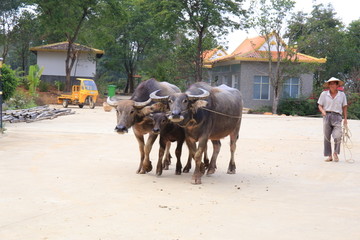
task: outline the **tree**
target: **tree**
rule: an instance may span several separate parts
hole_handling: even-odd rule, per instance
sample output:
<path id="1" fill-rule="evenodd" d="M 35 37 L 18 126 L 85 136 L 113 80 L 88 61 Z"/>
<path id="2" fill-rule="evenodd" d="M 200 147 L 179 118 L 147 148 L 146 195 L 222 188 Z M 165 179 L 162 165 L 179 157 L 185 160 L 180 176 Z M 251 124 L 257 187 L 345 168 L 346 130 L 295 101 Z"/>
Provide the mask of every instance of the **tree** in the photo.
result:
<path id="1" fill-rule="evenodd" d="M 325 57 L 328 59 L 319 72 L 315 76 L 315 80 L 314 82 L 315 88 L 322 88 L 323 81 L 333 76 L 341 78 L 345 68 L 347 68 L 344 60 L 348 58 L 348 52 L 345 35 L 343 29 L 344 27 L 340 20 L 336 19 L 336 14 L 330 3 L 326 7 L 323 4 L 313 5 L 313 9 L 310 15 L 305 14 L 301 12 L 297 13 L 296 17 L 289 21 L 288 31 L 286 35 L 293 44 L 296 44 L 299 52 L 316 57 Z"/>
<path id="2" fill-rule="evenodd" d="M 355 93 L 360 93 L 360 19 L 350 23 L 347 29 L 346 37 L 347 39 L 347 45 L 349 60 L 346 71 L 347 81 L 347 86 L 349 90 Z"/>
<path id="3" fill-rule="evenodd" d="M 61 34 L 63 38 L 65 38 L 68 43 L 65 64 L 66 79 L 65 86 L 65 91 L 70 91 L 71 87 L 71 72 L 77 58 L 78 52 L 74 46 L 81 31 L 84 23 L 94 12 L 95 7 L 98 1 L 96 0 L 63 0 L 59 1 L 37 0 L 33 0 L 36 5 L 36 11 L 38 12 L 39 16 L 42 21 L 48 35 L 53 34 Z"/>
<path id="4" fill-rule="evenodd" d="M 19 82 L 16 76 L 15 71 L 10 68 L 11 67 L 3 63 L 1 70 L 1 76 L 3 95 L 3 100 L 5 101 L 11 98 L 13 95 Z"/>
<path id="5" fill-rule="evenodd" d="M 38 42 L 40 45 L 39 38 L 39 27 L 38 20 L 34 14 L 29 11 L 24 10 L 21 14 L 18 20 L 18 22 L 14 27 L 12 31 L 13 37 L 18 40 L 13 43 L 9 53 L 9 62 L 13 68 L 21 68 L 21 71 L 24 73 L 28 71 L 28 66 L 30 65 L 30 61 L 34 61 L 35 59 L 31 54 L 30 50 L 29 52 L 30 45 Z"/>
<path id="6" fill-rule="evenodd" d="M 159 8 L 166 19 L 171 18 L 168 16 L 176 17 L 178 26 L 181 26 L 187 33 L 190 38 L 196 41 L 196 52 L 195 57 L 193 60 L 195 64 L 195 75 L 194 77 L 195 81 L 202 81 L 202 68 L 203 63 L 202 54 L 204 50 L 203 44 L 205 39 L 210 36 L 216 37 L 227 33 L 229 29 L 235 28 L 239 30 L 241 20 L 235 21 L 233 17 L 245 17 L 246 11 L 242 9 L 242 4 L 243 0 L 212 0 L 214 1 L 206 0 L 173 0 L 169 1 L 160 1 L 164 8 Z"/>
<path id="7" fill-rule="evenodd" d="M 260 35 L 265 39 L 266 47 L 266 56 L 268 60 L 268 72 L 269 78 L 273 91 L 273 97 L 272 112 L 276 114 L 284 81 L 284 77 L 289 74 L 282 65 L 286 62 L 291 62 L 295 52 L 286 46 L 281 37 L 281 33 L 284 27 L 284 21 L 294 7 L 295 2 L 291 0 L 260 0 L 258 2 L 261 6 L 257 7 L 257 3 L 253 2 L 252 6 L 258 9 L 252 19 L 252 25 L 259 30 Z"/>
<path id="8" fill-rule="evenodd" d="M 15 41 L 15 39 L 12 33 L 12 28 L 17 24 L 19 13 L 20 6 L 22 5 L 22 1 L 20 0 L 2 0 L 0 3 L 0 45 L 2 49 L 1 56 L 3 58 L 3 62 L 7 62 L 6 61 L 11 44 Z"/>
<path id="9" fill-rule="evenodd" d="M 114 72 L 120 72 L 125 74 L 124 76 L 127 80 L 124 92 L 129 93 L 133 92 L 135 87 L 134 76 L 137 74 L 139 62 L 143 60 L 146 54 L 147 49 L 151 47 L 161 36 L 164 31 L 157 23 L 154 19 L 154 15 L 151 11 L 150 5 L 154 1 L 148 0 L 125 0 L 121 1 L 113 0 L 108 0 L 99 6 L 101 13 L 98 18 L 94 18 L 96 21 L 90 21 L 88 25 L 92 28 L 98 27 L 96 25 L 100 24 L 105 27 L 97 31 L 96 40 L 105 50 L 106 56 L 101 60 L 101 64 L 106 66 Z"/>

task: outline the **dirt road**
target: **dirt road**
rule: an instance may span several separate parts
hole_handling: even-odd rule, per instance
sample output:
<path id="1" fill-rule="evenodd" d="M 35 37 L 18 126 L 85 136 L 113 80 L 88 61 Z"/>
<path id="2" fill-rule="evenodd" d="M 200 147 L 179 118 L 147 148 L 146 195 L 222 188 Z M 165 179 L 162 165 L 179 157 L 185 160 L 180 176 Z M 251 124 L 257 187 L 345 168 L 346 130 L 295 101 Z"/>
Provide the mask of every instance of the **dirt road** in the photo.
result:
<path id="1" fill-rule="evenodd" d="M 236 154 L 237 174 L 233 175 L 226 174 L 229 157 L 229 138 L 223 140 L 216 173 L 209 177 L 203 176 L 202 185 L 190 185 L 192 172 L 178 176 L 174 174 L 174 164 L 158 178 L 153 171 L 145 175 L 136 174 L 139 158 L 137 143 L 131 130 L 127 135 L 119 135 L 113 132 L 115 124 L 115 112 L 104 112 L 100 107 L 83 109 L 75 108 L 76 114 L 32 123 L 6 124 L 6 133 L 0 137 L 0 240 L 100 240 L 137 239 L 156 240 L 186 239 L 226 240 L 283 239 L 301 240 L 308 239 L 340 240 L 360 239 L 360 121 L 349 120 L 349 126 L 353 136 L 351 154 L 347 149 L 345 157 L 356 161 L 352 164 L 344 161 L 343 152 L 338 163 L 325 163 L 322 154 L 322 119 L 311 118 L 252 115 L 244 115 Z M 150 156 L 155 167 L 158 146 L 157 141 Z M 188 150 L 184 146 L 183 165 L 186 160 Z"/>

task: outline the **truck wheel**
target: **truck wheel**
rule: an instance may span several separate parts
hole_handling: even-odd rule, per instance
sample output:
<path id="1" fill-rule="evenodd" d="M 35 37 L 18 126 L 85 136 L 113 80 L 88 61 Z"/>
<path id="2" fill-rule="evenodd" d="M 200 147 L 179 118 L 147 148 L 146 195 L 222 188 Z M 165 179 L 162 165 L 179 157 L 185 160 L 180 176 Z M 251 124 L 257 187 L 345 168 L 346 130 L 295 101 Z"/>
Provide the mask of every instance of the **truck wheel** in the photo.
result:
<path id="1" fill-rule="evenodd" d="M 84 104 L 79 104 L 79 106 L 78 104 L 79 108 L 83 108 Z"/>
<path id="2" fill-rule="evenodd" d="M 89 107 L 92 109 L 96 108 L 95 107 L 95 102 L 94 102 L 92 97 L 89 97 L 88 101 L 89 99 Z"/>
<path id="3" fill-rule="evenodd" d="M 64 99 L 62 103 L 63 107 L 66 108 L 68 107 L 68 100 L 66 99 Z"/>

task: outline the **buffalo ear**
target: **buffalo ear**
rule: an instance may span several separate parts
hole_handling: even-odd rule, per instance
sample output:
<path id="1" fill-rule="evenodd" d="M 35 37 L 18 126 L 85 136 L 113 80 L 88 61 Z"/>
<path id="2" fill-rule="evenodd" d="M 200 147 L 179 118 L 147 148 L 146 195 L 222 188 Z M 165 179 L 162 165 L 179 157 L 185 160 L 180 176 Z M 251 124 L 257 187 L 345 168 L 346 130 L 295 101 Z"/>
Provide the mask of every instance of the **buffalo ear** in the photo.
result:
<path id="1" fill-rule="evenodd" d="M 209 103 L 207 101 L 203 100 L 198 100 L 192 104 L 192 110 L 194 113 L 198 111 L 197 110 L 200 108 L 202 108 L 207 107 L 205 106 Z"/>

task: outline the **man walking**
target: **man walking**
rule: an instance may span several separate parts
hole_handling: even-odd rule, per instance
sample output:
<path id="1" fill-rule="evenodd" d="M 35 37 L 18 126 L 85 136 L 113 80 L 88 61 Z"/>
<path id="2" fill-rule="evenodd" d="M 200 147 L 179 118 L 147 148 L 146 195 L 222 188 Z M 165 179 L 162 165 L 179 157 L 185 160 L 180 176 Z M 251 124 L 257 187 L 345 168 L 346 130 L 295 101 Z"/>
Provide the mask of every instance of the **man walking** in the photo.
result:
<path id="1" fill-rule="evenodd" d="M 343 92 L 338 90 L 338 87 L 343 85 L 345 82 L 333 77 L 324 83 L 324 87 L 330 89 L 327 91 L 323 91 L 320 96 L 318 102 L 318 107 L 323 117 L 324 141 L 324 156 L 328 158 L 325 159 L 326 162 L 332 162 L 330 161 L 339 162 L 340 147 L 342 134 L 342 117 L 344 120 L 344 125 L 347 125 L 347 101 L 346 96 Z M 331 135 L 334 140 L 334 151 L 332 154 L 331 141 Z"/>

